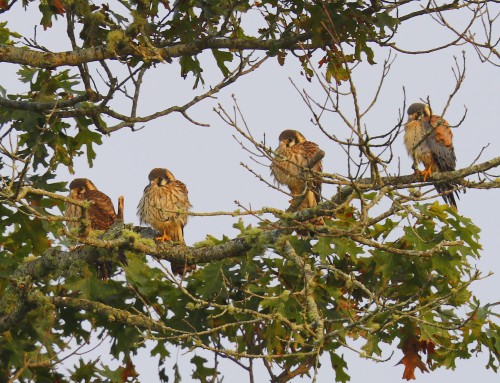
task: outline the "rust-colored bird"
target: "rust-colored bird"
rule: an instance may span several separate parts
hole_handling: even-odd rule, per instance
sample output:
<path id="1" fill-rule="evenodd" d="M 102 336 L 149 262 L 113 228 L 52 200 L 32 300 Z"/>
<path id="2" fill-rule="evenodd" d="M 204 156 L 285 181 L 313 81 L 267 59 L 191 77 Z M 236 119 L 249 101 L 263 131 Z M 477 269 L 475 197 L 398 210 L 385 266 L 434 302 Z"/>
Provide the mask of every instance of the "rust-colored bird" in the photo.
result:
<path id="1" fill-rule="evenodd" d="M 276 151 L 276 156 L 272 159 L 271 170 L 273 175 L 278 183 L 288 186 L 293 198 L 302 194 L 307 185 L 306 195 L 298 209 L 312 208 L 316 206 L 320 200 L 322 182 L 318 179 L 311 181 L 306 181 L 303 172 L 310 164 L 309 163 L 321 150 L 316 143 L 306 140 L 304 136 L 299 132 L 295 130 L 284 130 L 279 137 L 279 145 Z M 314 172 L 322 172 L 322 161 L 320 160 L 310 169 Z"/>
<path id="2" fill-rule="evenodd" d="M 141 223 L 145 223 L 149 225 L 154 229 L 162 233 L 162 236 L 155 238 L 160 241 L 172 241 L 179 244 L 185 245 L 183 229 L 187 222 L 188 216 L 176 211 L 183 211 L 187 212 L 192 206 L 189 201 L 188 196 L 188 191 L 184 183 L 176 179 L 168 169 L 160 168 L 154 168 L 149 174 L 149 183 L 146 187 L 137 208 L 137 213 Z M 182 275 L 196 268 L 196 264 L 187 264 L 184 262 L 171 262 L 171 268 L 173 273 Z"/>
<path id="3" fill-rule="evenodd" d="M 421 103 L 413 103 L 408 109 L 408 120 L 405 126 L 405 133 L 404 140 L 409 155 L 417 161 L 421 162 L 425 166 L 424 170 L 419 172 L 424 176 L 424 181 L 435 172 L 442 172 L 455 170 L 456 166 L 456 158 L 453 145 L 453 134 L 448 123 L 440 116 L 432 115 L 428 105 Z M 457 205 L 455 197 L 458 197 L 458 193 L 452 183 L 448 182 L 446 183 L 436 183 L 435 187 L 438 193 L 442 194 L 444 201 L 456 209 Z"/>
<path id="4" fill-rule="evenodd" d="M 83 216 L 83 208 L 74 204 L 66 203 L 65 217 L 72 220 L 65 222 L 69 230 L 79 232 L 82 223 L 74 220 L 87 218 L 91 226 L 86 228 L 85 233 L 77 233 L 84 236 L 88 236 L 91 230 L 108 230 L 116 220 L 117 216 L 111 199 L 105 194 L 97 189 L 93 182 L 86 178 L 76 178 L 69 185 L 70 190 L 69 197 L 81 201 L 87 201 L 92 202 L 91 206 L 86 209 L 86 217 Z M 96 266 L 101 279 L 108 280 L 112 267 L 111 261 L 98 261 Z M 118 258 L 126 265 L 126 261 L 122 253 Z"/>
<path id="5" fill-rule="evenodd" d="M 87 210 L 87 218 L 90 223 L 90 229 L 99 230 L 107 230 L 116 221 L 117 217 L 112 201 L 107 195 L 97 189 L 95 185 L 88 178 L 76 178 L 69 184 L 70 192 L 69 197 L 78 200 L 83 201 L 87 200 L 93 203 Z M 83 218 L 83 208 L 79 206 L 70 203 L 66 203 L 65 217 L 73 219 L 79 219 Z M 67 221 L 68 230 L 79 230 L 80 226 L 80 222 L 72 221 Z"/>

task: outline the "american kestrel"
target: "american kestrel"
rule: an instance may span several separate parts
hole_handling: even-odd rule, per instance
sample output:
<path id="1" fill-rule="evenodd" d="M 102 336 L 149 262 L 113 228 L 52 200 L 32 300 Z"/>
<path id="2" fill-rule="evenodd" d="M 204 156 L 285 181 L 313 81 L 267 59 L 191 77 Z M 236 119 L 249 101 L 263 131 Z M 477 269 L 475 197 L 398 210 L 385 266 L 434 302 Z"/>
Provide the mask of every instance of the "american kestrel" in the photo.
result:
<path id="1" fill-rule="evenodd" d="M 73 219 L 87 218 L 90 223 L 90 229 L 99 230 L 107 230 L 117 219 L 116 213 L 111 199 L 105 194 L 97 189 L 95 185 L 89 179 L 83 178 L 76 178 L 69 184 L 70 192 L 69 197 L 78 200 L 84 201 L 86 200 L 92 202 L 91 206 L 87 210 L 87 217 L 83 217 L 83 208 L 79 206 L 66 202 L 65 217 Z M 75 230 L 80 228 L 80 222 L 68 221 L 67 224 L 69 230 Z"/>
<path id="2" fill-rule="evenodd" d="M 111 199 L 105 194 L 97 189 L 95 185 L 89 179 L 83 178 L 76 178 L 69 185 L 70 190 L 69 197 L 76 200 L 93 202 L 86 212 L 86 217 L 83 216 L 83 208 L 79 206 L 66 202 L 65 217 L 72 219 L 88 219 L 90 224 L 83 236 L 87 236 L 91 230 L 108 230 L 116 220 L 117 216 Z M 111 261 L 97 261 L 97 269 L 101 279 L 108 280 L 112 267 Z M 79 232 L 81 223 L 74 221 L 67 221 L 66 224 L 69 230 Z M 126 265 L 126 260 L 123 254 L 120 254 L 119 259 Z"/>
<path id="3" fill-rule="evenodd" d="M 409 155 L 419 161 L 425 166 L 424 170 L 419 172 L 423 175 L 425 181 L 434 172 L 442 172 L 455 170 L 456 166 L 456 158 L 453 145 L 453 134 L 448 123 L 440 116 L 432 115 L 428 105 L 421 103 L 413 103 L 408 109 L 408 120 L 405 126 L 405 133 L 404 140 Z M 456 209 L 457 207 L 455 196 L 458 198 L 458 194 L 452 183 L 436 183 L 435 187 L 438 193 L 443 193 L 443 200 Z"/>
<path id="4" fill-rule="evenodd" d="M 316 206 L 320 199 L 321 191 L 321 181 L 317 179 L 310 181 L 306 181 L 303 171 L 308 165 L 308 163 L 320 150 L 317 144 L 306 140 L 304 136 L 299 132 L 295 130 L 284 130 L 279 137 L 279 145 L 275 152 L 276 154 L 272 161 L 271 170 L 277 182 L 287 186 L 294 197 L 303 193 L 306 186 L 308 187 L 307 193 L 299 208 L 300 209 L 310 208 Z M 322 161 L 320 160 L 310 169 L 314 172 L 322 172 Z"/>
<path id="5" fill-rule="evenodd" d="M 168 169 L 160 168 L 154 168 L 149 174 L 149 183 L 146 187 L 137 208 L 137 213 L 141 223 L 145 223 L 149 225 L 154 229 L 162 233 L 162 236 L 155 238 L 160 241 L 172 241 L 179 244 L 185 245 L 183 229 L 187 222 L 188 216 L 177 211 L 182 211 L 187 212 L 192 206 L 189 201 L 188 196 L 188 191 L 184 183 L 176 179 Z M 171 262 L 172 273 L 184 275 L 187 271 L 195 270 L 196 265 L 189 265 L 182 262 Z"/>

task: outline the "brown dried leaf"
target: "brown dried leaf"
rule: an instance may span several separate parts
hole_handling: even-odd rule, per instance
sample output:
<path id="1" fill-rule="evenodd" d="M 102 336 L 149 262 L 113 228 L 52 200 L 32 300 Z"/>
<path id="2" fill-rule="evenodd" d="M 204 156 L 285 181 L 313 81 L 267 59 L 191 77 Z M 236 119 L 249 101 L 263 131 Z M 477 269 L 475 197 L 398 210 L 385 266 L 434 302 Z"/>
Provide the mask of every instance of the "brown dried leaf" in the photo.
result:
<path id="1" fill-rule="evenodd" d="M 63 4 L 61 0 L 52 0 L 52 5 L 55 9 L 55 11 L 56 13 L 61 15 L 65 13 L 65 9 Z"/>
<path id="2" fill-rule="evenodd" d="M 415 380 L 415 370 L 417 367 L 423 372 L 429 372 L 429 371 L 419 355 L 419 352 L 428 353 L 428 358 L 427 362 L 430 367 L 430 359 L 429 361 L 430 354 L 434 352 L 434 343 L 430 341 L 419 341 L 415 334 L 411 334 L 405 341 L 403 345 L 402 349 L 404 356 L 398 364 L 403 364 L 405 368 L 402 378 L 408 380 Z"/>
<path id="3" fill-rule="evenodd" d="M 122 382 L 127 382 L 129 377 L 130 378 L 135 378 L 139 375 L 138 374 L 135 369 L 135 367 L 131 360 L 129 359 L 124 367 L 121 374 Z"/>

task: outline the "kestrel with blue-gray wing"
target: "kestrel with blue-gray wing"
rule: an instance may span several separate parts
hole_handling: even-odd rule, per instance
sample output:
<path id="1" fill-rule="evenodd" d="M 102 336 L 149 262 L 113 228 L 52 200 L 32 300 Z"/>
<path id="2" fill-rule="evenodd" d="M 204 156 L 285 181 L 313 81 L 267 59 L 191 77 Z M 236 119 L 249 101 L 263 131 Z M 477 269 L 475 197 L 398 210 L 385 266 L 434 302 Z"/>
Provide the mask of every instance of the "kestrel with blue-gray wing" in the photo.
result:
<path id="1" fill-rule="evenodd" d="M 137 213 L 141 223 L 146 223 L 163 235 L 155 239 L 162 241 L 171 241 L 178 244 L 185 244 L 183 231 L 188 219 L 187 211 L 192 207 L 188 198 L 188 190 L 184 183 L 176 179 L 168 169 L 160 168 L 154 168 L 149 174 L 149 183 L 146 187 L 137 208 Z M 195 264 L 186 264 L 183 262 L 171 262 L 171 268 L 173 273 L 182 275 L 196 268 Z"/>
<path id="2" fill-rule="evenodd" d="M 449 125 L 442 117 L 431 114 L 431 111 L 428 105 L 421 103 L 413 103 L 408 109 L 408 120 L 405 126 L 405 134 L 404 139 L 407 150 L 410 156 L 424 165 L 425 169 L 419 172 L 424 176 L 424 181 L 435 172 L 443 172 L 456 170 L 456 158 L 453 145 L 453 134 Z M 449 182 L 444 183 L 436 183 L 435 187 L 438 193 L 442 194 L 444 201 L 455 209 L 457 208 L 456 197 L 458 198 L 458 193 L 453 184 Z"/>

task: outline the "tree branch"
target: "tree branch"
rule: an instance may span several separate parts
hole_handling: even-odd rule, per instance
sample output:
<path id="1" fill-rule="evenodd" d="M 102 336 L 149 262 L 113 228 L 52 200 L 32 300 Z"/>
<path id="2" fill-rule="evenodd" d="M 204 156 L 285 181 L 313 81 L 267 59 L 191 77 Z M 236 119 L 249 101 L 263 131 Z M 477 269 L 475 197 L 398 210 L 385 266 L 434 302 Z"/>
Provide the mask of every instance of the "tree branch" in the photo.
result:
<path id="1" fill-rule="evenodd" d="M 133 232 L 138 233 L 141 238 L 154 238 L 156 234 L 151 228 L 134 227 L 118 222 L 100 238 L 80 238 L 81 242 L 89 245 L 80 247 L 72 251 L 65 251 L 53 248 L 48 250 L 39 258 L 21 264 L 13 274 L 11 280 L 12 285 L 0 301 L 0 332 L 4 331 L 17 323 L 31 308 L 26 299 L 19 299 L 19 303 L 12 308 L 7 305 L 12 294 L 22 298 L 24 286 L 30 284 L 29 280 L 38 280 L 56 271 L 59 276 L 80 270 L 80 262 L 95 263 L 99 258 L 99 253 L 95 251 L 95 247 L 109 249 L 118 248 L 138 253 L 149 254 L 155 258 L 171 261 L 184 261 L 188 263 L 203 263 L 241 256 L 253 249 L 261 249 L 263 254 L 267 246 L 271 246 L 277 242 L 281 235 L 290 232 L 297 221 L 301 223 L 322 215 L 324 211 L 330 211 L 334 209 L 353 193 L 355 186 L 345 186 L 328 201 L 320 203 L 316 208 L 306 209 L 287 215 L 272 226 L 280 228 L 275 230 L 257 229 L 251 234 L 238 237 L 222 244 L 193 247 L 165 244 L 150 245 L 137 239 Z M 500 165 L 500 156 L 489 161 L 456 171 L 440 173 L 436 173 L 432 176 L 438 181 L 453 180 L 485 171 Z M 408 188 L 415 182 L 414 175 L 394 177 L 382 177 L 382 184 L 400 188 Z M 377 190 L 382 186 L 374 184 L 372 179 L 366 178 L 355 182 L 356 187 L 364 191 Z M 20 190 L 21 197 L 28 193 L 43 194 L 39 190 L 27 187 Z M 452 243 L 442 243 L 435 248 L 428 250 L 429 255 Z M 354 239 L 368 246 L 375 246 L 371 241 L 367 242 L 361 236 Z M 466 186 L 468 181 L 462 181 Z M 395 250 L 388 247 L 388 251 Z M 317 231 L 322 231 L 320 226 Z"/>
<path id="2" fill-rule="evenodd" d="M 0 62 L 7 62 L 41 68 L 51 68 L 63 66 L 77 66 L 84 63 L 95 62 L 103 60 L 117 60 L 124 57 L 135 57 L 143 60 L 143 56 L 129 45 L 115 51 L 106 46 L 102 46 L 55 53 L 37 51 L 21 47 L 2 45 L 0 49 Z M 305 46 L 301 43 L 308 40 L 312 37 L 312 31 L 291 37 L 276 39 L 262 40 L 255 38 L 236 39 L 220 38 L 199 39 L 187 44 L 180 44 L 163 48 L 157 48 L 155 53 L 164 60 L 168 60 L 174 57 L 191 56 L 199 54 L 205 50 L 216 49 L 243 50 L 256 50 L 267 51 L 271 49 L 282 49 L 299 50 L 320 48 L 327 44 L 323 42 L 312 43 Z"/>
<path id="3" fill-rule="evenodd" d="M 51 102 L 41 102 L 21 101 L 11 100 L 0 96 L 0 107 L 11 109 L 22 110 L 26 110 L 38 112 L 63 108 L 72 107 L 79 103 L 87 101 L 99 101 L 100 97 L 96 95 L 90 96 L 87 94 L 68 99 L 64 99 Z"/>
<path id="4" fill-rule="evenodd" d="M 155 331 L 161 334 L 169 332 L 175 333 L 180 331 L 166 326 L 143 315 L 133 314 L 125 310 L 114 308 L 99 302 L 76 298 L 68 297 L 53 297 L 49 300 L 57 307 L 69 307 L 90 312 L 104 318 L 110 322 L 118 322 L 129 326 L 133 326 L 145 330 Z"/>

